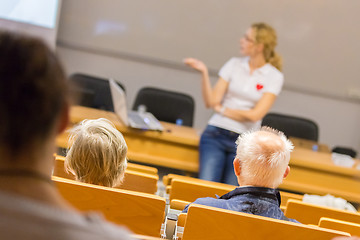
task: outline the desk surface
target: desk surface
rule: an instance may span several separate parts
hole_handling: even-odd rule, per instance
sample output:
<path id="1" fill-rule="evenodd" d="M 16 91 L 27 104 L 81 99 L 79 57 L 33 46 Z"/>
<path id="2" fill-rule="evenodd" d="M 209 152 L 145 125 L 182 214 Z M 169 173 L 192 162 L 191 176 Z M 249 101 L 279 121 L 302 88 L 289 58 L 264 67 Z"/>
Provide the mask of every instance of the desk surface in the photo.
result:
<path id="1" fill-rule="evenodd" d="M 164 128 L 164 132 L 144 130 L 135 129 L 125 126 L 119 119 L 117 115 L 113 112 L 111 112 L 95 109 L 78 106 L 71 107 L 70 118 L 70 122 L 74 124 L 78 123 L 85 119 L 95 119 L 103 117 L 113 122 L 117 129 L 125 135 L 127 133 L 134 133 L 141 134 L 148 137 L 155 138 L 159 138 L 165 141 L 169 141 L 184 144 L 198 146 L 199 138 L 199 133 L 193 128 L 185 126 L 180 126 L 170 123 L 165 122 L 161 122 Z"/>
<path id="2" fill-rule="evenodd" d="M 314 152 L 312 150 L 299 148 L 295 148 L 291 155 L 290 166 L 290 172 L 288 176 L 279 187 L 280 189 L 305 193 L 321 195 L 331 194 L 337 197 L 341 197 L 349 201 L 360 203 L 360 171 L 354 167 L 350 168 L 338 166 L 333 163 L 330 153 Z"/>
<path id="3" fill-rule="evenodd" d="M 199 131 L 189 127 L 179 126 L 169 123 L 161 122 L 166 130 L 162 132 L 152 131 L 145 131 L 129 128 L 123 125 L 119 120 L 115 113 L 78 106 L 71 107 L 71 124 L 75 124 L 85 119 L 96 119 L 101 117 L 106 118 L 113 122 L 118 130 L 122 132 L 128 145 L 128 156 L 130 160 L 193 172 L 198 172 L 198 146 L 200 135 Z M 289 175 L 280 187 L 286 190 L 323 195 L 329 193 L 338 197 L 342 197 L 348 200 L 360 203 L 360 171 L 355 168 L 347 168 L 338 166 L 333 163 L 329 149 L 324 144 L 319 144 L 319 151 L 315 152 L 310 149 L 314 142 L 292 138 L 295 148 L 291 155 L 290 166 L 291 170 Z M 63 133 L 57 140 L 58 146 L 63 147 L 67 147 L 67 133 Z"/>
<path id="4" fill-rule="evenodd" d="M 164 128 L 164 132 L 154 131 L 147 131 L 126 127 L 119 119 L 115 113 L 101 110 L 77 106 L 72 106 L 70 113 L 70 127 L 74 124 L 78 123 L 85 119 L 92 119 L 105 118 L 113 122 L 115 126 L 124 136 L 128 146 L 128 158 L 135 161 L 188 171 L 193 172 L 198 172 L 198 143 L 200 138 L 200 134 L 196 129 L 189 127 L 177 125 L 165 122 L 161 122 Z M 60 147 L 67 148 L 68 132 L 65 132 L 57 138 L 57 145 Z"/>
<path id="5" fill-rule="evenodd" d="M 291 158 L 290 163 L 291 165 L 302 166 L 302 167 L 315 169 L 323 171 L 332 172 L 338 174 L 346 175 L 356 177 L 360 177 L 360 171 L 356 167 L 355 163 L 352 168 L 339 166 L 334 164 L 333 159 L 332 161 L 331 153 L 321 152 L 315 152 L 311 150 L 302 148 L 295 148 L 291 154 Z M 356 163 L 359 162 L 359 159 L 355 159 Z"/>
<path id="6" fill-rule="evenodd" d="M 301 148 L 312 150 L 314 146 L 318 149 L 317 151 L 319 152 L 323 152 L 330 153 L 331 151 L 327 145 L 315 141 L 303 139 L 293 137 L 289 137 L 289 138 L 292 142 L 294 145 L 296 149 Z"/>

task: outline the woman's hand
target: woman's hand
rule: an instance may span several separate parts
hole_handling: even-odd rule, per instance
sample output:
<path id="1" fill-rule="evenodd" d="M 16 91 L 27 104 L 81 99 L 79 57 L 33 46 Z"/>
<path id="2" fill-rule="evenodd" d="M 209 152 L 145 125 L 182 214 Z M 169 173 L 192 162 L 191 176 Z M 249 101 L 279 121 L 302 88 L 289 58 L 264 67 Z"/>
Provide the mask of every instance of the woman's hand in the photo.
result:
<path id="1" fill-rule="evenodd" d="M 221 115 L 224 115 L 226 110 L 227 109 L 223 106 L 224 105 L 216 104 L 213 109 L 214 109 L 214 111 Z"/>
<path id="2" fill-rule="evenodd" d="M 256 104 L 252 109 L 246 110 L 234 109 L 226 108 L 226 116 L 234 120 L 242 122 L 249 121 L 255 122 L 261 120 L 268 112 L 272 106 L 275 101 L 277 96 L 275 94 L 268 92 L 266 92 Z"/>
<path id="3" fill-rule="evenodd" d="M 202 88 L 202 93 L 205 105 L 208 108 L 214 108 L 217 104 L 218 106 L 213 110 L 218 111 L 220 111 L 219 106 L 222 107 L 220 105 L 224 95 L 228 87 L 228 81 L 223 80 L 225 79 L 219 78 L 213 89 L 209 78 L 208 69 L 206 65 L 201 61 L 197 59 L 193 58 L 186 58 L 185 60 L 184 58 L 184 63 L 190 67 L 202 73 L 201 76 L 202 82 L 201 80 Z"/>
<path id="4" fill-rule="evenodd" d="M 215 112 L 220 113 L 222 108 L 223 107 L 219 104 L 216 104 L 213 108 Z"/>
<path id="5" fill-rule="evenodd" d="M 184 58 L 184 63 L 190 67 L 196 70 L 201 72 L 202 73 L 207 73 L 208 71 L 208 69 L 206 65 L 201 61 L 197 59 L 193 58 L 186 58 L 185 60 Z"/>

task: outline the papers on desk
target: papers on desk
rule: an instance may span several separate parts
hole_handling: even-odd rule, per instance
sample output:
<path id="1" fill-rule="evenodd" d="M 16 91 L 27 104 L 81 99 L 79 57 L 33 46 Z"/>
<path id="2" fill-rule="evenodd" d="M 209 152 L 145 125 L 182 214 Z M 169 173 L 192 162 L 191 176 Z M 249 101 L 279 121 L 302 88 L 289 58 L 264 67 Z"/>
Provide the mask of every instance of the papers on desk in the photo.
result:
<path id="1" fill-rule="evenodd" d="M 355 160 L 351 157 L 347 155 L 343 154 L 336 153 L 332 153 L 332 159 L 335 165 L 336 165 L 344 167 L 348 167 L 350 168 L 354 166 L 355 162 Z"/>
<path id="2" fill-rule="evenodd" d="M 333 195 L 328 194 L 324 196 L 314 195 L 304 194 L 303 198 L 303 202 L 311 203 L 317 205 L 330 207 L 353 212 L 357 212 L 356 208 L 353 205 L 342 198 L 331 196 Z"/>

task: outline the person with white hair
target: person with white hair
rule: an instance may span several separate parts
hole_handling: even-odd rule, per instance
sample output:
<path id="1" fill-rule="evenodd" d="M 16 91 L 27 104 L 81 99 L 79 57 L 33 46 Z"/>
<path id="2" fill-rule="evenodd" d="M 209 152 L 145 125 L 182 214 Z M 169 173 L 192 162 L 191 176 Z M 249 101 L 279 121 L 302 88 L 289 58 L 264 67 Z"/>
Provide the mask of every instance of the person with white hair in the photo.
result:
<path id="1" fill-rule="evenodd" d="M 217 199 L 209 197 L 197 199 L 194 203 L 204 205 L 257 215 L 296 222 L 296 220 L 286 218 L 280 208 L 281 199 L 277 188 L 285 177 L 289 174 L 290 167 L 288 166 L 293 145 L 282 132 L 276 130 L 265 126 L 258 130 L 251 130 L 240 135 L 236 141 L 237 147 L 237 151 L 236 156 L 233 162 L 234 166 L 234 170 L 239 186 L 232 191 L 224 195 Z M 189 205 L 188 204 L 182 212 L 187 212 Z"/>

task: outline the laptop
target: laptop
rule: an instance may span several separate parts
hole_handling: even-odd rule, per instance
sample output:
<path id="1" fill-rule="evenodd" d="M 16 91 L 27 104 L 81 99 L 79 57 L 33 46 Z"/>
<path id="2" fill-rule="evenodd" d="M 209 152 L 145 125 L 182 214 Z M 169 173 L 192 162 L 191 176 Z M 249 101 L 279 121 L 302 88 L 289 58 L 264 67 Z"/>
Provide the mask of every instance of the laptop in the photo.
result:
<path id="1" fill-rule="evenodd" d="M 163 131 L 163 127 L 160 122 L 156 119 L 154 115 L 148 112 L 142 111 L 128 111 L 126 104 L 126 97 L 124 91 L 116 83 L 113 79 L 109 79 L 110 88 L 111 92 L 112 100 L 115 112 L 120 119 L 126 126 L 138 129 L 146 130 L 150 130 Z"/>

